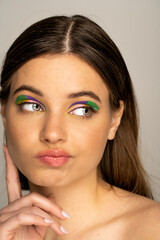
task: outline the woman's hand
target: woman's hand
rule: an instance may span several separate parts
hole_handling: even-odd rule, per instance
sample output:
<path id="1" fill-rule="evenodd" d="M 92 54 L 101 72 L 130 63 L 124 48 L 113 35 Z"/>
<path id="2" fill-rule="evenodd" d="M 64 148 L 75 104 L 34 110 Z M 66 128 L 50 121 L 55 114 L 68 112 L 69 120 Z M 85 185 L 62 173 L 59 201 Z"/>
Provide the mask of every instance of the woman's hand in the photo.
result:
<path id="1" fill-rule="evenodd" d="M 54 216 L 62 220 L 68 218 L 66 213 L 54 202 L 52 198 L 47 198 L 37 193 L 32 193 L 22 197 L 20 184 L 19 180 L 18 171 L 11 158 L 9 154 L 6 146 L 4 146 L 4 151 L 6 163 L 6 168 L 7 170 L 6 175 L 7 189 L 8 193 L 9 205 L 4 208 L 0 210 L 0 239 L 3 240 L 43 240 L 47 229 L 49 226 L 57 235 L 63 235 L 66 233 L 64 228 L 61 226 L 59 224 L 56 220 L 51 217 Z"/>

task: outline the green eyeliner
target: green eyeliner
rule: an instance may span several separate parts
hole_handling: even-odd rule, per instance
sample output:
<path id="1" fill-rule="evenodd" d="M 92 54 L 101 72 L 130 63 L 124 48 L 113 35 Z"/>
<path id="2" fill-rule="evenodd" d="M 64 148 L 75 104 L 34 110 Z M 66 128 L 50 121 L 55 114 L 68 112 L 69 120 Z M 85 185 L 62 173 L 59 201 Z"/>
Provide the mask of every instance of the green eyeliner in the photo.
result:
<path id="1" fill-rule="evenodd" d="M 41 105 L 42 105 L 38 100 L 30 96 L 26 95 L 21 95 L 17 97 L 16 100 L 16 104 L 21 104 L 22 102 L 33 101 L 34 101 L 40 104 Z"/>
<path id="2" fill-rule="evenodd" d="M 92 102 L 93 101 L 89 101 L 88 100 L 87 105 L 91 106 L 94 110 L 98 111 L 99 109 L 99 108 L 96 103 Z"/>

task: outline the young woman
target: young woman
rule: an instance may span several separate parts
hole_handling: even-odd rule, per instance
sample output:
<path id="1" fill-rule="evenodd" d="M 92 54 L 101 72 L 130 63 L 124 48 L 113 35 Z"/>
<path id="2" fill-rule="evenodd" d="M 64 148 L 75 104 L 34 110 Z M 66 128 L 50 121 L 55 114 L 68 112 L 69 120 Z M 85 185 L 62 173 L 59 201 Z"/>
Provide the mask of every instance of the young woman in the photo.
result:
<path id="1" fill-rule="evenodd" d="M 147 183 L 145 173 L 139 160 L 137 143 L 138 133 L 137 113 L 135 99 L 131 81 L 126 65 L 118 49 L 106 33 L 96 24 L 84 16 L 76 16 L 70 17 L 60 16 L 45 19 L 31 26 L 13 43 L 6 56 L 1 75 L 1 109 L 6 139 L 4 149 L 7 171 L 7 183 L 9 202 L 8 206 L 0 210 L 0 228 L 1 240 L 56 240 L 60 239 L 79 240 L 102 240 L 107 239 L 118 240 L 122 239 L 151 240 L 158 240 L 160 235 L 160 205 L 152 200 L 152 194 Z M 31 193 L 22 197 L 20 189 L 29 189 Z"/>

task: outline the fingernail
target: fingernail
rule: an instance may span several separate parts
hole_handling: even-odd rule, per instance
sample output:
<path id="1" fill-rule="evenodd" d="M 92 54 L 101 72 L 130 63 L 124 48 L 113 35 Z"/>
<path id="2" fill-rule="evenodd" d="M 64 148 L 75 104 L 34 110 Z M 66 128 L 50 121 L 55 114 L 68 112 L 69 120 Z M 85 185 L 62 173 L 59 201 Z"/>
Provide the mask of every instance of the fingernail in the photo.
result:
<path id="1" fill-rule="evenodd" d="M 63 212 L 61 212 L 64 217 L 70 219 L 71 218 L 69 214 L 63 210 L 61 211 Z"/>
<path id="2" fill-rule="evenodd" d="M 68 234 L 68 231 L 62 226 L 60 226 L 60 230 L 65 234 Z"/>
<path id="3" fill-rule="evenodd" d="M 44 217 L 44 222 L 49 223 L 53 223 L 53 221 L 49 219 L 45 218 Z"/>

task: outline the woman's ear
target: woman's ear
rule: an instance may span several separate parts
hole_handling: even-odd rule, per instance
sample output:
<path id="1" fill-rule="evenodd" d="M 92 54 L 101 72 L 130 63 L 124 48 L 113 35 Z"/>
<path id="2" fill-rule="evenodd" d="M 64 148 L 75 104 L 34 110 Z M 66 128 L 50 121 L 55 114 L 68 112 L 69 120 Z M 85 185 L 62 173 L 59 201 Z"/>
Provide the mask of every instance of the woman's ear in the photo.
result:
<path id="1" fill-rule="evenodd" d="M 108 136 L 108 140 L 113 140 L 115 136 L 117 130 L 120 124 L 121 120 L 124 110 L 124 102 L 122 101 L 120 101 L 120 105 L 119 109 L 115 111 L 112 113 L 112 117 L 111 124 Z"/>

